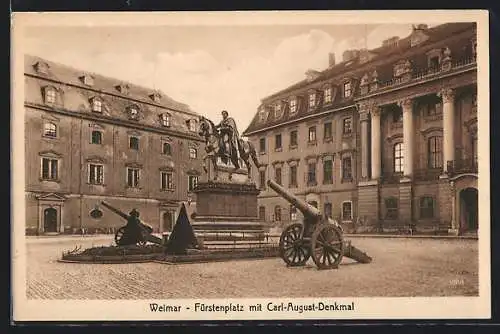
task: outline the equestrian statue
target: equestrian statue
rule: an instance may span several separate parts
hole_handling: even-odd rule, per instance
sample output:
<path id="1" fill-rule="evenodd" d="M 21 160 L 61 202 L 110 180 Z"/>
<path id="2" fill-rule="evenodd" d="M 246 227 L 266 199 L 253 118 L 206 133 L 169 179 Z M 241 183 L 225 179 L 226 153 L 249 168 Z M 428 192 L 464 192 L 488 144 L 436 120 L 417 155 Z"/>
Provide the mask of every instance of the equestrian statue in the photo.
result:
<path id="1" fill-rule="evenodd" d="M 210 120 L 202 116 L 199 119 L 199 135 L 205 139 L 205 148 L 207 155 L 204 161 L 208 158 L 213 166 L 215 172 L 214 181 L 218 179 L 218 168 L 217 161 L 219 157 L 224 165 L 229 166 L 230 162 L 234 168 L 229 175 L 230 180 L 232 173 L 240 168 L 240 157 L 246 165 L 248 174 L 248 179 L 251 180 L 251 166 L 250 157 L 257 168 L 260 166 L 254 145 L 250 142 L 239 137 L 239 134 L 237 129 L 235 120 L 229 116 L 227 111 L 223 109 L 222 114 L 223 119 L 217 126 Z M 205 172 L 207 172 L 206 166 L 204 166 Z"/>

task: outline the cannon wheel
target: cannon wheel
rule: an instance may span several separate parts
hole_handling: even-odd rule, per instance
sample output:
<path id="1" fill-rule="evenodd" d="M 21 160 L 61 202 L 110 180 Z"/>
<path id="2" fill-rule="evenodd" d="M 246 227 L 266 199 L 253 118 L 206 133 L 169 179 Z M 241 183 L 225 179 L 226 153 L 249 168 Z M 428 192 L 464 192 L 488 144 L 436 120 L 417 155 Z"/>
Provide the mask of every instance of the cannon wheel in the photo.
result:
<path id="1" fill-rule="evenodd" d="M 332 224 L 320 224 L 315 229 L 313 233 L 311 242 L 312 256 L 314 262 L 319 269 L 336 269 L 342 260 L 344 252 L 344 244 L 342 232 L 339 228 Z"/>
<path id="2" fill-rule="evenodd" d="M 301 266 L 306 263 L 310 256 L 310 249 L 308 244 L 304 241 L 303 236 L 303 225 L 299 223 L 295 223 L 290 225 L 285 228 L 280 237 L 279 248 L 280 253 L 280 257 L 284 260 L 287 265 L 292 266 Z"/>
<path id="3" fill-rule="evenodd" d="M 120 245 L 120 242 L 124 234 L 125 234 L 126 228 L 125 226 L 121 227 L 120 227 L 115 234 L 115 241 L 117 245 Z M 138 245 L 142 246 L 146 245 L 147 241 L 143 240 L 142 240 L 138 242 Z"/>

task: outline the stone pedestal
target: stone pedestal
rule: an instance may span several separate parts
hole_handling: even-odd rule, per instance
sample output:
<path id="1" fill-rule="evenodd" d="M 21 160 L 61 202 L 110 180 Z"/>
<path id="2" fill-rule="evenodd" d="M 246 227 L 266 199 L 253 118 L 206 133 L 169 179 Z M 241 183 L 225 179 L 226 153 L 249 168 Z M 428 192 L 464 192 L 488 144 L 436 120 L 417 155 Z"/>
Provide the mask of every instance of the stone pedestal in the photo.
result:
<path id="1" fill-rule="evenodd" d="M 373 229 L 377 227 L 380 219 L 379 214 L 379 185 L 376 179 L 371 181 L 359 182 L 358 187 L 358 215 L 364 219 L 366 218 L 368 220 L 364 222 L 372 226 L 364 226 L 368 229 Z"/>
<path id="2" fill-rule="evenodd" d="M 223 231 L 228 232 L 233 231 L 237 232 L 244 231 L 264 231 L 264 222 L 259 221 L 258 216 L 257 196 L 259 191 L 254 183 L 244 182 L 246 183 L 215 181 L 199 182 L 194 192 L 197 194 L 196 213 L 195 218 L 192 223 L 193 227 L 196 232 L 209 231 Z"/>

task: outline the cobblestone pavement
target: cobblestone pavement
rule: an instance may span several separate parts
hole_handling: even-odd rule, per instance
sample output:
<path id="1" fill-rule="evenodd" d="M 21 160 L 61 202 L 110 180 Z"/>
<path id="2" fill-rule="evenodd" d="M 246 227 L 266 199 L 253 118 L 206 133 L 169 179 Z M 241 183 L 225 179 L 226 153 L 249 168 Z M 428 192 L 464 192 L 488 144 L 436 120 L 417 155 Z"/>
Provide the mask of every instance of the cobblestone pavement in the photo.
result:
<path id="1" fill-rule="evenodd" d="M 345 258 L 338 270 L 318 271 L 310 259 L 305 267 L 287 268 L 281 259 L 245 260 L 213 263 L 172 265 L 156 263 L 130 264 L 78 264 L 57 262 L 62 252 L 80 245 L 84 248 L 112 244 L 112 236 L 95 238 L 77 237 L 47 240 L 28 240 L 27 245 L 27 294 L 29 299 L 126 299 L 201 298 L 322 297 L 437 296 L 453 296 L 460 295 L 473 296 L 478 294 L 478 246 L 476 240 L 467 240 L 368 238 L 350 238 L 356 247 L 368 253 L 373 259 L 372 264 L 359 264 Z"/>

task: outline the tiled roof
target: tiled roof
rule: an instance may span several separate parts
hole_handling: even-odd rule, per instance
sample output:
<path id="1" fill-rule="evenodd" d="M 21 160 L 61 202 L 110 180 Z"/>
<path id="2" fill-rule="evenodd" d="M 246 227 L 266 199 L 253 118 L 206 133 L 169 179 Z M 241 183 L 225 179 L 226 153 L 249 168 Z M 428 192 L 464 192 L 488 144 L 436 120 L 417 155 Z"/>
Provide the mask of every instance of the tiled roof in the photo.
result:
<path id="1" fill-rule="evenodd" d="M 265 107 L 275 101 L 282 99 L 287 99 L 292 96 L 297 95 L 304 94 L 307 89 L 318 86 L 325 82 L 336 78 L 339 80 L 343 78 L 352 77 L 358 79 L 353 88 L 356 93 L 359 86 L 359 80 L 364 73 L 371 73 L 376 69 L 378 76 L 378 80 L 382 82 L 390 80 L 393 74 L 394 59 L 408 59 L 412 62 L 414 70 L 418 70 L 427 66 L 427 56 L 420 51 L 427 46 L 448 38 L 465 31 L 475 29 L 475 23 L 448 23 L 423 30 L 425 34 L 429 38 L 416 47 L 410 47 L 411 35 L 405 38 L 399 40 L 397 46 L 384 46 L 367 51 L 374 56 L 368 61 L 364 63 L 359 63 L 359 56 L 351 60 L 339 63 L 323 71 L 312 81 L 303 80 L 262 99 L 262 103 L 261 107 Z M 259 111 L 257 112 L 244 134 L 272 126 L 284 121 L 292 121 L 314 112 L 300 111 L 288 118 L 286 114 L 278 119 L 274 119 L 271 111 L 266 121 L 260 121 Z M 353 103 L 341 98 L 341 92 L 337 92 L 337 97 L 333 102 L 329 109 L 340 109 Z M 461 52 L 462 45 L 449 45 L 453 55 Z M 317 108 L 315 112 L 320 112 L 325 110 L 325 108 Z"/>
<path id="2" fill-rule="evenodd" d="M 26 55 L 24 59 L 25 63 L 24 70 L 26 75 L 30 75 L 40 79 L 31 80 L 26 83 L 28 90 L 25 95 L 27 104 L 44 105 L 44 100 L 42 94 L 43 87 L 51 84 L 47 80 L 55 81 L 54 85 L 64 92 L 64 105 L 59 107 L 76 112 L 92 112 L 90 99 L 97 97 L 101 99 L 106 111 L 105 115 L 120 119 L 128 119 L 126 109 L 133 104 L 138 106 L 142 115 L 138 123 L 150 126 L 160 126 L 159 115 L 168 112 L 171 116 L 171 125 L 169 129 L 173 131 L 193 134 L 189 130 L 186 121 L 198 117 L 198 114 L 191 110 L 188 105 L 176 101 L 160 91 L 151 89 L 117 79 L 77 69 L 34 56 Z M 37 71 L 36 64 L 48 64 L 48 70 L 46 74 Z M 81 78 L 85 75 L 91 76 L 93 80 L 92 85 L 85 85 Z M 115 88 L 120 85 L 127 85 L 126 95 Z M 150 97 L 156 92 L 160 94 L 162 98 L 157 102 Z M 71 85 L 79 88 L 67 88 L 63 85 Z"/>

